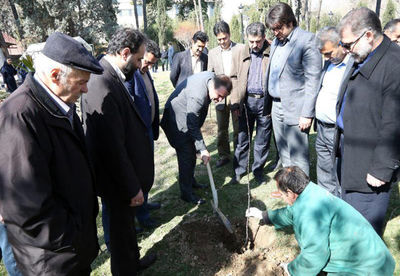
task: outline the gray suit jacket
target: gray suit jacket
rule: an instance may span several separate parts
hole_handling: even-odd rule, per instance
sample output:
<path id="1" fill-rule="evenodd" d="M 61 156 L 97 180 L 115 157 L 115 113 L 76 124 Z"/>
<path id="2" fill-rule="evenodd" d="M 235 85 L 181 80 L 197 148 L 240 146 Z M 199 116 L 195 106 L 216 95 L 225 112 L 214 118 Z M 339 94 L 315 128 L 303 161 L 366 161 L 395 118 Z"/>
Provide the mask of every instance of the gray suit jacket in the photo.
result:
<path id="1" fill-rule="evenodd" d="M 288 42 L 284 56 L 285 63 L 280 72 L 279 77 L 279 84 L 280 94 L 284 117 L 284 123 L 291 125 L 298 125 L 300 117 L 306 117 L 311 118 L 315 116 L 315 105 L 318 92 L 322 66 L 322 58 L 316 46 L 314 34 L 308 32 L 296 27 L 291 38 Z M 272 43 L 271 50 L 270 59 L 271 61 L 279 41 L 275 38 Z M 269 65 L 266 76 L 267 93 L 268 95 Z"/>
<path id="2" fill-rule="evenodd" d="M 172 64 L 171 68 L 170 79 L 175 89 L 182 81 L 183 81 L 190 76 L 193 75 L 192 65 L 192 61 L 190 49 L 180 52 L 174 55 Z M 206 71 L 208 63 L 208 56 L 203 53 L 200 55 L 200 59 L 202 71 Z"/>
<path id="3" fill-rule="evenodd" d="M 163 117 L 160 124 L 164 131 L 171 145 L 175 148 L 182 144 L 190 142 L 194 142 L 197 151 L 205 150 L 206 148 L 201 132 L 201 128 L 206 118 L 208 112 L 208 108 L 211 101 L 208 92 L 208 82 L 214 78 L 215 74 L 211 72 L 206 71 L 191 76 L 178 85 L 174 92 L 170 96 L 165 106 Z"/>

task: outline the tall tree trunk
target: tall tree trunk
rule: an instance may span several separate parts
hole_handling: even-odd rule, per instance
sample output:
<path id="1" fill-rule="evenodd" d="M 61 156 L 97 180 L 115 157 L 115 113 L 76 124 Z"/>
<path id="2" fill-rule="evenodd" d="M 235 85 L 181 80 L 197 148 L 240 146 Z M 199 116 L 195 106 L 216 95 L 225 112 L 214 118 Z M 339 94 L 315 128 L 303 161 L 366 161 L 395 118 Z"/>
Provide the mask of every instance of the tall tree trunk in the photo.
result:
<path id="1" fill-rule="evenodd" d="M 198 9 L 200 21 L 200 25 L 201 31 L 205 32 L 204 31 L 204 26 L 203 22 L 202 9 L 201 0 L 198 0 Z"/>
<path id="2" fill-rule="evenodd" d="M 147 28 L 147 16 L 146 7 L 147 3 L 146 5 L 146 0 L 142 0 L 143 14 L 143 31 L 146 32 Z"/>
<path id="3" fill-rule="evenodd" d="M 16 10 L 15 4 L 13 0 L 8 0 L 10 6 L 12 11 L 15 22 L 15 23 L 17 27 L 19 38 L 21 41 L 23 38 L 23 30 L 21 26 L 18 14 Z"/>
<path id="4" fill-rule="evenodd" d="M 376 13 L 378 16 L 379 18 L 380 14 L 381 4 L 381 0 L 377 0 L 376 3 Z"/>
<path id="5" fill-rule="evenodd" d="M 200 27 L 199 16 L 198 18 L 197 7 L 196 0 L 193 0 L 194 5 L 194 9 L 196 18 L 196 24 L 198 30 Z"/>
<path id="6" fill-rule="evenodd" d="M 137 0 L 133 0 L 134 12 L 136 27 L 136 29 L 140 30 L 139 29 L 139 22 L 138 18 L 137 5 Z"/>
<path id="7" fill-rule="evenodd" d="M 316 26 L 316 30 L 319 30 L 320 18 L 322 3 L 323 0 L 319 0 L 319 3 L 317 15 Z"/>

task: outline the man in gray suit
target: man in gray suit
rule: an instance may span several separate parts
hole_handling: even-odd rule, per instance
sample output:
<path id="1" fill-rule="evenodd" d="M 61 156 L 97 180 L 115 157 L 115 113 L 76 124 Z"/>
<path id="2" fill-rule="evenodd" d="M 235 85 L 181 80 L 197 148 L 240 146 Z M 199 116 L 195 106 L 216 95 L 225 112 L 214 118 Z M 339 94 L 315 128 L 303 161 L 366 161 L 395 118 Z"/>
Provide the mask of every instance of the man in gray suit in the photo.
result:
<path id="1" fill-rule="evenodd" d="M 316 38 L 318 47 L 325 60 L 324 68 L 322 72 L 319 88 L 320 89 L 316 103 L 315 111 L 317 134 L 315 145 L 317 156 L 317 174 L 318 184 L 336 196 L 340 196 L 340 188 L 337 184 L 336 173 L 336 168 L 332 161 L 332 157 L 334 149 L 334 140 L 336 116 L 336 106 L 339 92 L 343 78 L 350 69 L 353 62 L 349 61 L 350 56 L 345 53 L 343 48 L 339 45 L 340 39 L 340 35 L 335 27 L 324 27 L 318 33 Z"/>
<path id="2" fill-rule="evenodd" d="M 230 36 L 230 29 L 228 24 L 224 21 L 220 21 L 215 24 L 213 30 L 219 46 L 211 49 L 208 55 L 208 71 L 215 72 L 215 74 L 224 74 L 232 78 L 231 72 L 234 53 L 238 51 L 241 45 L 231 41 Z M 230 110 L 231 104 L 229 95 L 227 98 L 216 105 L 216 115 L 218 128 L 217 145 L 219 159 L 216 164 L 216 167 L 221 167 L 227 164 L 230 160 L 229 126 L 229 121 L 230 115 L 232 112 L 233 140 L 235 150 L 237 144 L 239 123 L 238 122 L 238 117 L 236 113 Z"/>
<path id="3" fill-rule="evenodd" d="M 173 60 L 171 67 L 170 79 L 172 84 L 175 88 L 183 81 L 193 74 L 208 70 L 207 69 L 208 57 L 203 51 L 205 47 L 208 40 L 208 37 L 206 33 L 199 31 L 193 35 L 192 42 L 190 49 L 178 53 L 174 55 Z"/>
<path id="4" fill-rule="evenodd" d="M 267 75 L 267 81 L 268 93 L 273 102 L 271 116 L 272 116 L 273 128 L 279 154 L 284 167 L 298 165 L 308 176 L 309 172 L 309 160 L 308 139 L 309 131 L 315 112 L 315 104 L 318 92 L 318 86 L 321 72 L 322 60 L 318 51 L 315 45 L 314 35 L 297 27 L 297 21 L 290 6 L 285 3 L 278 3 L 270 9 L 266 19 L 266 24 L 273 32 L 276 37 L 272 43 L 271 49 L 270 60 Z"/>
<path id="5" fill-rule="evenodd" d="M 205 145 L 201 132 L 201 128 L 206 118 L 211 100 L 217 103 L 223 100 L 230 92 L 232 88 L 231 80 L 226 75 L 216 75 L 209 71 L 196 74 L 188 78 L 180 84 L 170 96 L 165 106 L 163 117 L 160 124 L 166 135 L 171 146 L 175 148 L 177 154 L 179 173 L 179 184 L 181 192 L 181 199 L 187 202 L 197 204 L 203 204 L 205 201 L 193 193 L 192 189 L 201 186 L 195 182 L 194 173 L 196 162 L 196 153 L 199 153 L 204 163 L 207 164 L 210 159 L 210 155 Z"/>

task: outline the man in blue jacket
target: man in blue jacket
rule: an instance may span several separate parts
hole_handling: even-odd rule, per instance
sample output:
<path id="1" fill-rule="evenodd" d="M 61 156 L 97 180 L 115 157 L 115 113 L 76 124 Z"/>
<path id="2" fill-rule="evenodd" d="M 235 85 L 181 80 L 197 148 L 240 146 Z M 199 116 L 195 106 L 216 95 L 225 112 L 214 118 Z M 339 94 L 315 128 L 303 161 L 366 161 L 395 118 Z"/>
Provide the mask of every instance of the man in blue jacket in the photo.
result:
<path id="1" fill-rule="evenodd" d="M 263 212 L 254 207 L 247 210 L 246 216 L 258 218 L 267 224 L 274 225 L 276 229 L 292 226 L 301 251 L 299 255 L 288 265 L 284 266 L 289 275 L 316 275 L 322 271 L 332 275 L 369 275 L 390 276 L 394 273 L 395 262 L 385 244 L 365 218 L 351 206 L 310 181 L 308 176 L 296 165 L 279 170 L 274 177 L 280 196 L 289 206 L 275 210 L 270 210 Z"/>

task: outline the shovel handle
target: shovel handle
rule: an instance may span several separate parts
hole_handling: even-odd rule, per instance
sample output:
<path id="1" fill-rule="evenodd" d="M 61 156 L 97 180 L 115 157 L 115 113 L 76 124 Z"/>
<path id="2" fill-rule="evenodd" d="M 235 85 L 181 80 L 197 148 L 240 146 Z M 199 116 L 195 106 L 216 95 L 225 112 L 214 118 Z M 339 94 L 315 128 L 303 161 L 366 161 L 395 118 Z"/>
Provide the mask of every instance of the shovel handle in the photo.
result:
<path id="1" fill-rule="evenodd" d="M 207 170 L 209 178 L 211 188 L 213 196 L 214 205 L 217 210 L 218 208 L 218 198 L 217 193 L 216 191 L 213 177 L 209 161 L 206 166 L 207 166 Z"/>

